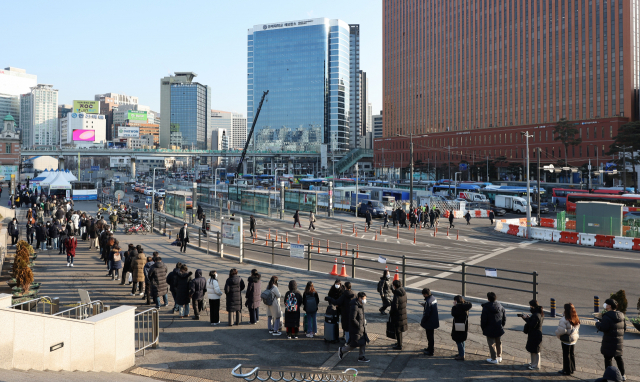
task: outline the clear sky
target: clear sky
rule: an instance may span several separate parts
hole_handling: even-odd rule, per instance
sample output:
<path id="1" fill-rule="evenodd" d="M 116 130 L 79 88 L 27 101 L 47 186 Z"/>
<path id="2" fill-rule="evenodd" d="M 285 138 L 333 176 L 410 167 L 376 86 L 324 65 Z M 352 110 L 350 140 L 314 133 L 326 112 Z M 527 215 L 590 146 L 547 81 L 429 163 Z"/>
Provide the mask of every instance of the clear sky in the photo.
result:
<path id="1" fill-rule="evenodd" d="M 382 105 L 382 0 L 325 0 L 317 1 L 289 0 L 173 1 L 157 0 L 75 1 L 4 1 L 2 6 L 4 38 L 0 39 L 0 64 L 2 68 L 10 66 L 26 69 L 28 73 L 37 75 L 39 83 L 52 84 L 59 92 L 59 104 L 70 103 L 74 100 L 93 100 L 95 94 L 110 92 L 138 96 L 140 103 L 160 112 L 160 78 L 177 71 L 192 71 L 198 74 L 195 80 L 212 88 L 212 109 L 246 113 L 246 90 L 247 30 L 257 24 L 322 17 L 343 19 L 346 23 L 360 24 L 361 42 L 360 68 L 366 72 L 369 79 L 369 92 L 374 114 L 378 114 Z"/>

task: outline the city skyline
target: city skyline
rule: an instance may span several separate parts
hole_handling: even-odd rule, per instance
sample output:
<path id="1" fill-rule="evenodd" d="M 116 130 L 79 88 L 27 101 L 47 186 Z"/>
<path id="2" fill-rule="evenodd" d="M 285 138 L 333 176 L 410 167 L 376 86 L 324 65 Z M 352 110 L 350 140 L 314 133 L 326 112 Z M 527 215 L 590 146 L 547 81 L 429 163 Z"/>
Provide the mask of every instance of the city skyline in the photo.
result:
<path id="1" fill-rule="evenodd" d="M 312 5 L 289 1 L 278 2 L 278 6 L 259 2 L 210 4 L 203 2 L 195 5 L 199 10 L 188 15 L 174 15 L 172 21 L 180 25 L 180 34 L 168 28 L 155 27 L 154 23 L 168 13 L 174 13 L 168 2 L 156 2 L 152 5 L 122 2 L 127 8 L 127 12 L 121 12 L 122 8 L 117 6 L 106 8 L 91 4 L 83 4 L 83 12 L 99 14 L 101 19 L 110 20 L 106 25 L 126 25 L 126 28 L 113 28 L 95 33 L 96 37 L 107 32 L 111 41 L 130 41 L 132 45 L 143 46 L 148 55 L 128 53 L 116 60 L 106 59 L 109 48 L 100 49 L 106 54 L 79 55 L 72 58 L 57 44 L 45 43 L 36 31 L 26 31 L 19 41 L 4 40 L 0 45 L 0 50 L 12 53 L 3 55 L 2 67 L 18 67 L 38 76 L 38 83 L 53 84 L 59 91 L 59 104 L 71 104 L 73 100 L 93 99 L 96 94 L 107 92 L 137 95 L 141 104 L 147 105 L 153 110 L 160 110 L 160 93 L 157 79 L 181 71 L 192 71 L 198 74 L 198 82 L 212 87 L 212 109 L 246 112 L 246 31 L 253 25 L 319 17 L 343 19 L 361 25 L 361 67 L 371 79 L 369 91 L 374 110 L 382 108 L 382 5 L 380 0 L 372 2 L 359 1 L 347 3 L 335 1 L 328 1 Z M 51 27 L 55 29 L 54 37 L 61 40 L 79 38 L 81 31 L 94 30 L 94 20 L 74 17 L 74 13 L 45 2 L 34 7 L 27 2 L 6 4 L 4 8 L 8 14 L 18 15 L 7 20 L 4 25 L 10 30 L 18 30 L 28 19 L 19 15 L 29 15 L 28 22 L 36 22 L 44 28 Z M 243 14 L 242 21 L 231 21 L 230 14 Z M 41 60 L 44 55 L 52 59 Z M 223 52 L 225 59 L 220 59 Z M 134 17 L 141 14 L 145 17 Z"/>

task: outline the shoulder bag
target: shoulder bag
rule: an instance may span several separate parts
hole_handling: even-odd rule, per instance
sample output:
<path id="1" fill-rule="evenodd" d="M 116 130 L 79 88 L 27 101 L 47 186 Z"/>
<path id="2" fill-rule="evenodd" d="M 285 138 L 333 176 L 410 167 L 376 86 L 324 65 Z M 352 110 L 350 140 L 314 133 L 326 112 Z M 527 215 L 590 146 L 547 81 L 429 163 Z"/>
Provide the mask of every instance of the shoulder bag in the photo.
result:
<path id="1" fill-rule="evenodd" d="M 396 339 L 395 330 L 395 329 L 391 321 L 391 317 L 389 317 L 389 319 L 387 323 L 386 334 L 387 338 L 394 339 Z"/>
<path id="2" fill-rule="evenodd" d="M 571 326 L 571 330 L 567 333 L 560 336 L 560 341 L 564 343 L 571 343 L 570 336 L 573 332 L 575 329 L 573 325 Z"/>
<path id="3" fill-rule="evenodd" d="M 466 330 L 466 324 L 468 320 L 468 315 L 467 315 L 464 323 L 456 323 L 454 318 L 454 331 L 459 332 L 465 332 Z"/>

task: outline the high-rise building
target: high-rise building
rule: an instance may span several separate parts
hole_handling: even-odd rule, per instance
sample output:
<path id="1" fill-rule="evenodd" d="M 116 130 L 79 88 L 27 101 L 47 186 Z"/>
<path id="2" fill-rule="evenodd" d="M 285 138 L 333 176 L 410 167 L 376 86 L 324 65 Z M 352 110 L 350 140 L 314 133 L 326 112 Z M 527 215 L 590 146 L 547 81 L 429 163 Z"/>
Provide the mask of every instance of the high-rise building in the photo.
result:
<path id="1" fill-rule="evenodd" d="M 349 122 L 350 137 L 349 144 L 349 148 L 353 149 L 359 146 L 360 138 L 363 134 L 362 123 L 363 125 L 362 112 L 362 87 L 363 73 L 360 69 L 359 63 L 360 55 L 359 43 L 360 39 L 360 28 L 359 24 L 349 24 L 350 31 L 349 36 L 350 45 L 349 46 L 349 74 L 350 80 L 349 97 L 350 101 Z"/>
<path id="2" fill-rule="evenodd" d="M 39 84 L 31 89 L 30 93 L 21 95 L 21 131 L 22 145 L 28 147 L 46 145 L 50 146 L 59 144 L 58 124 L 58 90 L 53 89 L 53 85 Z"/>
<path id="3" fill-rule="evenodd" d="M 30 92 L 31 87 L 37 86 L 37 76 L 32 74 L 27 74 L 26 70 L 12 67 L 8 67 L 0 71 L 0 120 L 9 114 L 14 118 L 16 127 L 21 129 L 20 122 L 20 95 Z"/>
<path id="4" fill-rule="evenodd" d="M 210 118 L 209 114 L 211 101 L 211 87 L 193 81 L 197 74 L 190 72 L 175 72 L 175 74 L 161 79 L 161 112 L 164 116 L 160 124 L 160 147 L 165 148 L 171 145 L 180 145 L 186 148 L 206 149 L 208 140 L 207 133 L 210 123 Z"/>
<path id="5" fill-rule="evenodd" d="M 320 151 L 320 147 L 324 142 L 332 150 L 347 150 L 350 146 L 349 115 L 351 110 L 350 99 L 350 26 L 342 20 L 318 18 L 312 19 L 256 25 L 248 31 L 248 73 L 247 124 L 251 126 L 256 109 L 264 91 L 269 90 L 268 101 L 264 103 L 256 125 L 253 138 L 260 149 L 283 150 Z"/>
<path id="6" fill-rule="evenodd" d="M 243 114 L 216 110 L 211 110 L 211 129 L 224 129 L 229 142 L 229 148 L 234 149 L 243 149 L 245 145 L 247 136 L 247 121 Z"/>
<path id="7" fill-rule="evenodd" d="M 119 105 L 127 104 L 130 105 L 138 105 L 138 97 L 121 94 L 111 93 L 105 93 L 103 94 L 96 94 L 94 100 L 97 101 L 101 101 L 105 98 L 109 98 L 115 103 Z"/>
<path id="8" fill-rule="evenodd" d="M 366 132 L 371 133 L 369 132 L 373 132 L 373 128 L 372 109 L 372 105 L 369 101 L 366 106 Z"/>
<path id="9" fill-rule="evenodd" d="M 119 106 L 126 105 L 130 105 L 129 109 L 138 110 L 138 97 L 121 94 L 111 93 L 106 93 L 102 94 L 96 94 L 94 98 L 95 101 L 100 101 L 100 114 L 104 115 L 106 119 L 106 124 L 107 140 L 112 140 L 116 135 L 114 129 L 113 109 Z"/>
<path id="10" fill-rule="evenodd" d="M 215 127 L 211 129 L 209 142 L 211 142 L 210 150 L 229 150 L 229 142 L 228 129 L 221 127 Z M 222 157 L 213 157 L 212 160 L 214 165 L 226 165 L 227 163 L 226 159 Z"/>
<path id="11" fill-rule="evenodd" d="M 370 121 L 367 118 L 367 106 L 369 101 L 368 94 L 368 81 L 367 77 L 366 72 L 360 70 L 358 74 L 359 79 L 358 98 L 358 105 L 356 112 L 360 116 L 358 117 L 359 123 L 359 132 L 360 136 L 364 136 L 371 129 L 370 124 L 368 125 L 366 123 Z"/>
<path id="12" fill-rule="evenodd" d="M 106 141 L 106 120 L 104 116 L 96 114 L 77 113 L 73 112 L 68 114 L 60 120 L 60 145 L 65 146 L 88 148 L 94 147 L 103 148 Z"/>
<path id="13" fill-rule="evenodd" d="M 377 138 L 382 138 L 383 136 L 383 115 L 382 110 L 381 110 L 379 115 L 373 115 L 372 118 L 374 139 Z"/>

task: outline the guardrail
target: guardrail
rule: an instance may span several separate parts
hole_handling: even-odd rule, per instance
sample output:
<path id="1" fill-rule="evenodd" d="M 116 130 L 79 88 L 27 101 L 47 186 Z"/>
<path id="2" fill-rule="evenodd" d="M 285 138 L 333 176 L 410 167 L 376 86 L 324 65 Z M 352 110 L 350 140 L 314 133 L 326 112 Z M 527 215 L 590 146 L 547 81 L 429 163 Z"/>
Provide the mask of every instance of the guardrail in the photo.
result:
<path id="1" fill-rule="evenodd" d="M 58 312 L 59 306 L 57 297 L 52 300 L 49 296 L 43 296 L 38 298 L 30 300 L 16 304 L 10 306 L 10 308 L 37 313 L 52 315 Z"/>
<path id="2" fill-rule="evenodd" d="M 358 373 L 355 368 L 349 368 L 341 372 L 321 371 L 303 371 L 292 369 L 275 368 L 265 367 L 255 367 L 246 373 L 242 373 L 242 364 L 238 364 L 231 372 L 232 376 L 236 378 L 241 378 L 249 382 L 257 379 L 260 381 L 276 381 L 316 382 L 348 382 L 355 381 Z"/>
<path id="3" fill-rule="evenodd" d="M 104 304 L 100 301 L 92 301 L 92 302 L 79 305 L 63 311 L 58 312 L 53 314 L 54 316 L 58 316 L 66 318 L 82 320 L 96 315 L 104 312 L 105 310 Z"/>
<path id="4" fill-rule="evenodd" d="M 157 308 L 151 308 L 139 313 L 135 313 L 135 354 L 142 352 L 143 357 L 147 348 L 156 348 L 159 344 L 159 313 Z"/>

